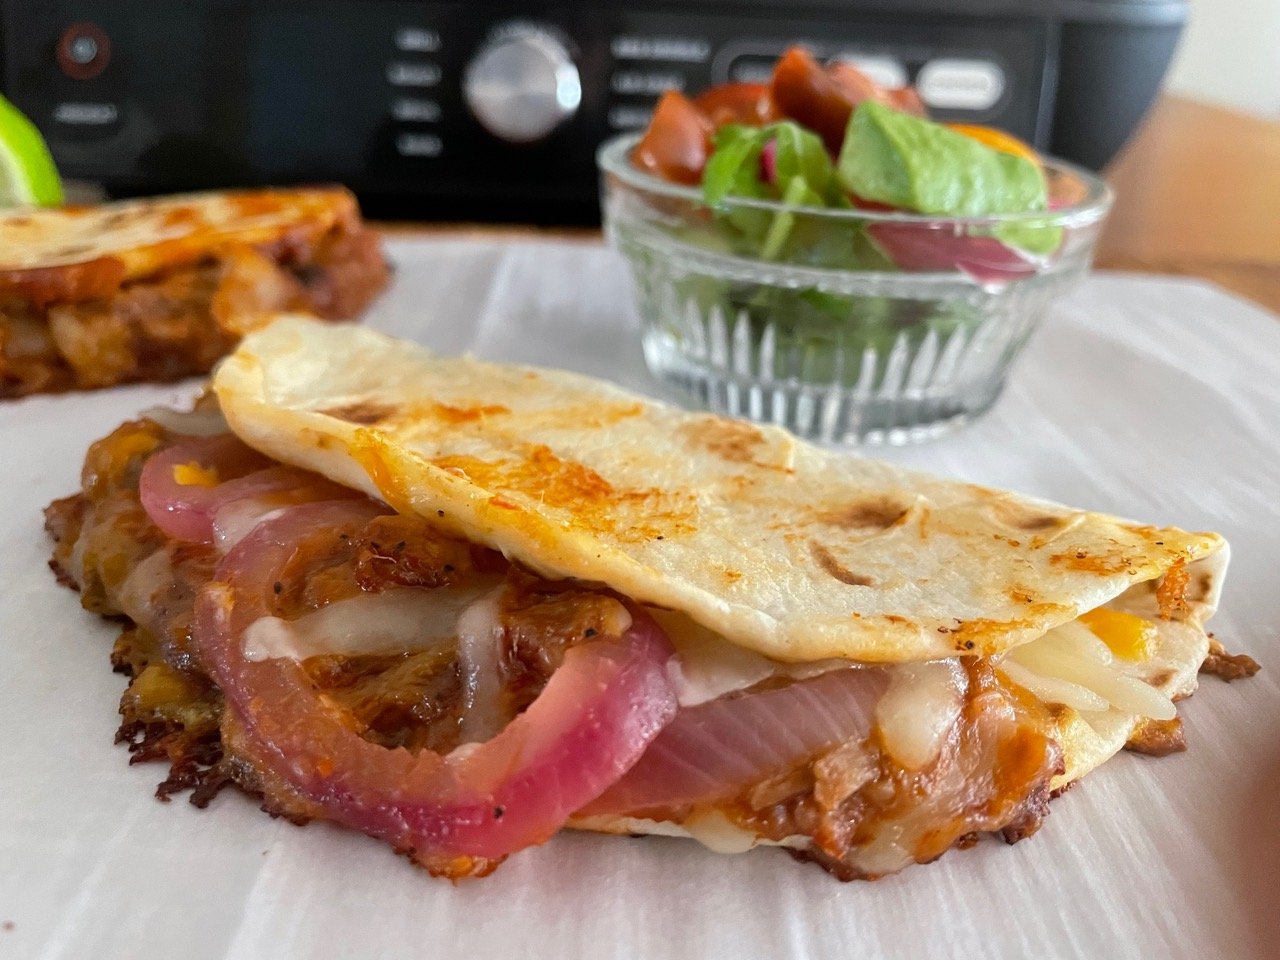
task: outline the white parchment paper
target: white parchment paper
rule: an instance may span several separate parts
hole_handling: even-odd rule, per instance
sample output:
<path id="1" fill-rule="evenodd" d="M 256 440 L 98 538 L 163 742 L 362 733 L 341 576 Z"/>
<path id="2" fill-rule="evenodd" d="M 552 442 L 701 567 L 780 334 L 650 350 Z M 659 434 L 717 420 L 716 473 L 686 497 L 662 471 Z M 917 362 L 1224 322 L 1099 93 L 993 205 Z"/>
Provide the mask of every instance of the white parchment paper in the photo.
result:
<path id="1" fill-rule="evenodd" d="M 1274 958 L 1280 955 L 1280 477 L 1280 319 L 1197 281 L 1101 275 L 1060 305 L 1030 347 L 994 413 L 974 427 L 934 445 L 880 453 L 903 463 L 1135 518 L 1224 532 L 1235 548 L 1222 610 L 1212 625 L 1226 643 L 1263 661 L 1263 674 L 1230 686 L 1210 677 L 1184 709 L 1190 752 L 1159 760 L 1122 754 L 1058 801 L 1040 834 L 1013 847 L 990 841 L 880 882 L 843 884 L 774 850 L 727 858 L 686 841 L 566 834 L 513 858 L 486 880 L 455 885 L 431 879 L 375 841 L 322 824 L 299 828 L 267 818 L 246 798 L 228 790 L 207 810 L 151 799 L 161 766 L 128 766 L 125 749 L 111 745 L 123 679 L 111 673 L 107 656 L 117 629 L 84 612 L 49 573 L 40 508 L 74 490 L 86 445 L 147 405 L 189 397 L 194 386 L 142 387 L 3 404 L 0 418 L 0 957 L 207 960 L 439 957 L 484 960 L 542 956 L 572 960 L 722 958 Z M 620 261 L 592 244 L 456 241 L 395 241 L 396 286 L 369 316 L 372 325 L 441 350 L 573 368 L 658 394 L 641 363 L 636 326 Z"/>

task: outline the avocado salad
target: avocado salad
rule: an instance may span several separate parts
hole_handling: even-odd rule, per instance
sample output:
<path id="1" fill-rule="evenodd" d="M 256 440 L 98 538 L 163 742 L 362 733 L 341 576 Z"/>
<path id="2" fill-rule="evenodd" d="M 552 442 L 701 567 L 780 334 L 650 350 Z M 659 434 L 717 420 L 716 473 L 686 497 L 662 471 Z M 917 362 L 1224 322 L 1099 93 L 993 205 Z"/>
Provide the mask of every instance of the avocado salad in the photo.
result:
<path id="1" fill-rule="evenodd" d="M 715 212 L 720 242 L 728 251 L 765 260 L 847 269 L 962 270 L 984 283 L 1023 275 L 1058 249 L 1062 230 L 1031 218 L 991 225 L 970 225 L 960 233 L 936 223 L 822 216 L 821 211 L 915 214 L 941 218 L 973 218 L 1049 211 L 1048 187 L 1042 163 L 1031 147 L 993 127 L 932 122 L 912 89 L 885 90 L 848 63 L 822 67 L 803 48 L 792 48 L 779 60 L 769 84 L 732 83 L 712 88 L 693 100 L 674 90 L 665 94 L 631 156 L 635 166 L 674 183 L 700 186 L 705 203 Z M 805 213 L 744 205 L 739 201 L 770 201 Z M 797 230 L 807 215 L 825 230 Z"/>
<path id="2" fill-rule="evenodd" d="M 767 84 L 723 84 L 692 98 L 673 90 L 664 95 L 629 157 L 634 167 L 666 181 L 700 190 L 699 215 L 671 219 L 666 229 L 678 241 L 706 252 L 791 267 L 876 274 L 942 273 L 990 290 L 1043 272 L 1063 243 L 1063 229 L 1055 223 L 1043 162 L 1030 146 L 994 127 L 933 122 L 915 90 L 882 88 L 849 63 L 822 65 L 798 46 L 780 57 Z M 856 294 L 835 284 L 764 286 L 692 275 L 674 280 L 681 301 L 694 300 L 703 316 L 716 307 L 727 320 L 746 315 L 753 330 L 769 326 L 803 335 L 805 351 L 821 360 L 823 341 L 855 339 L 869 347 L 888 349 L 904 330 L 914 342 L 932 329 L 943 335 L 981 320 L 981 312 L 955 300 Z M 981 218 L 1022 214 L 992 223 Z"/>

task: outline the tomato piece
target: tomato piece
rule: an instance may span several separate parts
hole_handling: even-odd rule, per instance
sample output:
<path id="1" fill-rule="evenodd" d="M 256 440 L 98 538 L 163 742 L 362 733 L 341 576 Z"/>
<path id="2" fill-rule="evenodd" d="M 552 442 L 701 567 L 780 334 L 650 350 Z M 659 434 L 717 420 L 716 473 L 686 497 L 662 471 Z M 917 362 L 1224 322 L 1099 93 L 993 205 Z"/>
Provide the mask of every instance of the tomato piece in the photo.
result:
<path id="1" fill-rule="evenodd" d="M 639 168 L 665 180 L 688 185 L 699 184 L 711 147 L 712 124 L 691 100 L 678 91 L 667 91 L 659 101 L 649 125 L 633 152 L 631 161 Z"/>
<path id="2" fill-rule="evenodd" d="M 863 101 L 872 100 L 918 116 L 926 116 L 924 104 L 912 88 L 886 89 L 852 64 L 838 62 L 825 69 L 803 48 L 793 47 L 786 51 L 775 66 L 771 86 L 772 100 L 780 112 L 821 136 L 829 151 L 837 155 L 843 143 L 845 131 L 854 108 Z"/>
<path id="3" fill-rule="evenodd" d="M 769 85 L 752 83 L 728 83 L 711 88 L 694 99 L 693 103 L 708 118 L 715 129 L 730 123 L 739 123 L 757 126 L 767 124 L 779 118 L 771 97 Z"/>
<path id="4" fill-rule="evenodd" d="M 775 66 L 770 85 L 772 100 L 782 114 L 817 133 L 833 154 L 839 151 L 854 104 L 847 94 L 806 50 L 793 46 L 785 52 Z"/>
<path id="5" fill-rule="evenodd" d="M 927 117 L 927 111 L 921 98 L 913 87 L 886 88 L 878 84 L 869 76 L 853 65 L 845 62 L 836 62 L 828 67 L 827 71 L 837 86 L 855 106 L 867 100 L 872 100 L 916 116 Z"/>
<path id="6" fill-rule="evenodd" d="M 899 110 L 923 118 L 928 118 L 928 111 L 922 99 L 913 87 L 907 86 L 888 90 L 889 104 Z"/>
<path id="7" fill-rule="evenodd" d="M 849 63 L 838 61 L 827 66 L 826 71 L 835 85 L 844 95 L 852 106 L 868 100 L 876 101 L 889 105 L 893 105 L 887 90 L 860 69 Z"/>

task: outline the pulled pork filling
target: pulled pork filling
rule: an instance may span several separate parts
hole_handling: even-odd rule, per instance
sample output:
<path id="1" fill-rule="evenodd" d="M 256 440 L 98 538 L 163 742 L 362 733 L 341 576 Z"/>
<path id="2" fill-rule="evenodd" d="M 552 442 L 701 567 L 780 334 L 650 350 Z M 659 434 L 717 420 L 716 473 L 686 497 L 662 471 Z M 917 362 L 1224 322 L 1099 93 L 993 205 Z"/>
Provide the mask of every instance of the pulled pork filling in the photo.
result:
<path id="1" fill-rule="evenodd" d="M 841 666 L 818 673 L 785 671 L 700 703 L 679 697 L 669 677 L 680 668 L 662 618 L 596 585 L 546 580 L 419 517 L 406 516 L 316 476 L 274 464 L 227 435 L 187 436 L 178 417 L 130 422 L 90 447 L 79 493 L 50 505 L 45 522 L 56 543 L 51 567 L 92 612 L 127 618 L 111 660 L 128 677 L 118 740 L 129 744 L 133 761 L 166 760 L 171 768 L 157 795 L 187 790 L 201 807 L 228 783 L 261 797 L 265 810 L 298 821 L 327 818 L 382 838 L 438 876 L 486 874 L 511 852 L 546 839 L 566 823 L 617 829 L 642 820 L 693 826 L 713 820 L 817 862 L 842 879 L 882 876 L 994 831 L 1011 842 L 1035 832 L 1047 811 L 1049 784 L 1063 762 L 1039 702 L 1004 681 L 988 659 L 896 667 Z M 216 410 L 205 400 L 191 420 L 205 430 Z"/>
<path id="2" fill-rule="evenodd" d="M 88 299 L 60 299 L 54 291 L 40 301 L 0 292 L 0 397 L 24 396 L 32 393 L 104 387 L 126 382 L 171 380 L 207 372 L 246 333 L 275 311 L 304 310 L 329 319 L 351 319 L 360 313 L 386 285 L 388 273 L 376 233 L 359 225 L 340 224 L 312 242 L 286 244 L 275 250 L 232 244 L 198 262 L 126 283 L 108 294 Z"/>

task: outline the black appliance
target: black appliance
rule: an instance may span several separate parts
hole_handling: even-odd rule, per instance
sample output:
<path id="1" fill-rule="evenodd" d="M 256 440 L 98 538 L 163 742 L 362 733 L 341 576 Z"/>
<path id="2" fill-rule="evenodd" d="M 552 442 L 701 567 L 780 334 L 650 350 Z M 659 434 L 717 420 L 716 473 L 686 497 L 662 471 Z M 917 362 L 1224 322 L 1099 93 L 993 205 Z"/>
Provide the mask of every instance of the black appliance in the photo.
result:
<path id="1" fill-rule="evenodd" d="M 798 40 L 826 58 L 849 58 L 886 84 L 915 83 L 938 118 L 997 124 L 1055 154 L 1097 168 L 1115 152 L 1149 106 L 1186 17 L 1187 0 L 643 0 L 532 2 L 358 0 L 0 0 L 0 89 L 41 127 L 64 174 L 100 182 L 113 194 L 274 183 L 340 181 L 353 187 L 374 215 L 571 222 L 596 216 L 595 146 L 614 132 L 642 127 L 658 94 L 671 85 L 695 92 L 713 83 L 764 78 L 778 52 Z"/>

